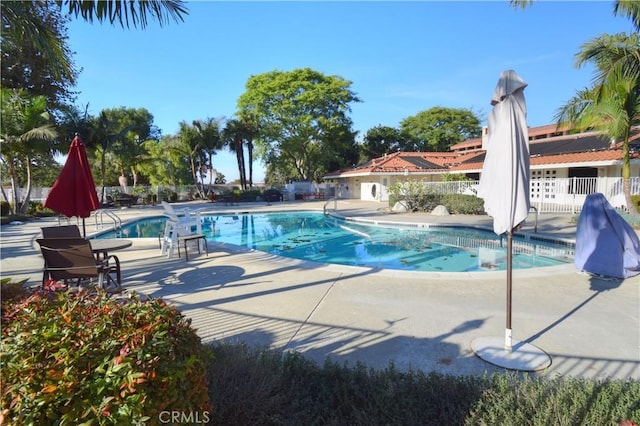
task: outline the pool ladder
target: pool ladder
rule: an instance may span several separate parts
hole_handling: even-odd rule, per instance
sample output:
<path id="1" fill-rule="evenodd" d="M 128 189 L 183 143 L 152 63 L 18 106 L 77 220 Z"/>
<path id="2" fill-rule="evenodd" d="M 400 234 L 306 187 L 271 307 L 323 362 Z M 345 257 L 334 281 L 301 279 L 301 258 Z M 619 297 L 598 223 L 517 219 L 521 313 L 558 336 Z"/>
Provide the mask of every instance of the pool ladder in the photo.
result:
<path id="1" fill-rule="evenodd" d="M 95 221 L 95 225 L 96 229 L 104 229 L 104 216 L 107 216 L 112 222 L 113 220 L 113 225 L 112 230 L 119 230 L 122 226 L 122 222 L 119 216 L 111 211 L 104 209 L 98 209 L 93 212 L 94 217 Z"/>
<path id="2" fill-rule="evenodd" d="M 323 212 L 326 216 L 327 212 L 327 207 L 333 200 L 334 204 L 333 210 L 336 211 L 337 211 L 337 198 L 335 197 L 330 197 L 325 203 L 323 207 Z"/>

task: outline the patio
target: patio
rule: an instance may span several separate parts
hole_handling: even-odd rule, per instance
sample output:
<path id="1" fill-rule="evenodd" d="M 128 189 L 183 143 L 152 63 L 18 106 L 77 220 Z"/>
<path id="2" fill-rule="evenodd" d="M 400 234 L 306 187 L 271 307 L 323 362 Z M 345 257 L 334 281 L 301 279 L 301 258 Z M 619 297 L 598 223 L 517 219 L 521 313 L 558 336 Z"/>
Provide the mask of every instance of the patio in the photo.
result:
<path id="1" fill-rule="evenodd" d="M 328 356 L 340 363 L 362 361 L 371 367 L 386 367 L 391 361 L 400 369 L 417 369 L 459 375 L 501 371 L 475 356 L 470 349 L 470 343 L 475 337 L 501 335 L 504 329 L 505 307 L 505 272 L 457 273 L 427 273 L 380 270 L 304 262 L 219 244 L 209 243 L 209 255 L 168 259 L 160 254 L 157 238 L 133 239 L 133 246 L 117 253 L 122 262 L 123 288 L 170 301 L 189 317 L 204 342 L 223 339 L 299 351 L 320 363 Z M 597 279 L 580 273 L 571 265 L 532 270 L 514 271 L 513 326 L 515 339 L 527 341 L 545 350 L 552 358 L 551 368 L 539 374 L 640 379 L 640 283 L 637 277 L 623 281 Z M 2 277 L 29 278 L 29 284 L 38 284 L 41 277 L 42 260 L 35 240 L 40 234 L 40 227 L 57 224 L 53 218 L 2 227 Z M 390 221 L 472 224 L 491 227 L 491 219 L 487 217 L 433 216 L 421 214 L 387 214 L 379 211 L 380 204 L 347 200 L 338 202 L 338 213 L 344 216 Z M 325 202 L 285 202 L 270 206 L 260 203 L 225 206 L 207 203 L 191 203 L 190 207 L 203 211 L 232 212 L 255 210 L 322 210 Z M 569 223 L 570 215 L 540 215 L 538 232 L 568 239 L 575 237 L 575 226 Z M 145 216 L 161 215 L 162 207 L 138 206 L 115 211 L 124 221 Z M 524 230 L 533 232 L 533 220 L 531 216 Z M 87 220 L 87 232 L 93 232 L 92 222 Z"/>

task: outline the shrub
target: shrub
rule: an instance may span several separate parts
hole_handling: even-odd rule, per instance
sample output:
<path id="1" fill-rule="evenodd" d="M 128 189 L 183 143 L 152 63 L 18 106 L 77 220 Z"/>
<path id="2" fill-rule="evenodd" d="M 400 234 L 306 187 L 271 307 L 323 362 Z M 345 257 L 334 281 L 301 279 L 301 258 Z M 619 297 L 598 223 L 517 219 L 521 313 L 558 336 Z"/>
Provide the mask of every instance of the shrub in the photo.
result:
<path id="1" fill-rule="evenodd" d="M 2 316 L 3 365 L 1 370 L 3 418 L 10 424 L 128 424 L 153 419 L 155 424 L 162 410 L 189 412 L 210 410 L 206 378 L 207 352 L 187 320 L 174 308 L 157 299 L 142 300 L 137 296 L 120 300 L 111 299 L 103 292 L 48 292 L 43 290 L 7 307 Z"/>
<path id="2" fill-rule="evenodd" d="M 640 417 L 640 382 L 614 380 L 610 381 L 574 378 L 558 378 L 551 380 L 540 378 L 532 379 L 527 376 L 523 379 L 513 375 L 493 375 L 491 387 L 476 404 L 466 420 L 466 425 L 491 425 L 495 424 L 506 425 L 571 425 L 575 424 L 594 425 L 615 424 L 617 419 L 637 421 Z"/>
<path id="3" fill-rule="evenodd" d="M 0 281 L 0 299 L 3 305 L 18 299 L 25 297 L 29 294 L 29 289 L 23 285 L 27 282 L 27 278 L 21 281 L 14 281 L 10 278 L 2 278 Z"/>
<path id="4" fill-rule="evenodd" d="M 484 200 L 473 195 L 459 194 L 447 194 L 443 196 L 442 202 L 446 206 L 448 211 L 452 214 L 464 214 L 471 215 L 484 214 Z"/>
<path id="5" fill-rule="evenodd" d="M 241 193 L 240 198 L 241 201 L 252 202 L 256 201 L 258 197 L 262 196 L 262 192 L 261 190 L 253 189 L 249 189 L 251 190 L 246 190 Z"/>
<path id="6" fill-rule="evenodd" d="M 210 364 L 211 398 L 216 408 L 212 418 L 214 424 L 234 425 L 247 424 L 271 424 L 294 425 L 319 424 L 349 425 L 388 424 L 462 424 L 471 407 L 481 396 L 488 382 L 480 377 L 454 377 L 415 371 L 401 372 L 392 365 L 380 371 L 370 369 L 360 363 L 352 367 L 328 361 L 321 367 L 298 353 L 251 349 L 244 345 L 222 345 L 215 345 L 216 360 Z"/>
<path id="7" fill-rule="evenodd" d="M 51 209 L 44 207 L 42 202 L 38 201 L 30 201 L 28 206 L 27 213 L 35 216 L 42 217 L 52 216 L 58 214 Z"/>
<path id="8" fill-rule="evenodd" d="M 397 201 L 405 200 L 409 211 L 424 211 L 429 212 L 439 205 L 444 205 L 451 214 L 484 214 L 484 204 L 483 200 L 473 195 L 459 194 L 441 194 L 429 192 L 429 188 L 422 181 L 414 180 L 403 181 L 389 187 L 388 191 L 390 198 L 390 205 L 394 206 Z"/>

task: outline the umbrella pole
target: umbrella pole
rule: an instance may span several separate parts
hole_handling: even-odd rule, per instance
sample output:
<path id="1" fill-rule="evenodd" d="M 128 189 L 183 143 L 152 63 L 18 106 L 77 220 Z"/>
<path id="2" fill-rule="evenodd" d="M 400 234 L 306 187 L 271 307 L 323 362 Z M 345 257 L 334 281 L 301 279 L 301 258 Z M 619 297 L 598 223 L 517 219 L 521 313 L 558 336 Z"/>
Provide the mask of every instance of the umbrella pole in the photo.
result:
<path id="1" fill-rule="evenodd" d="M 505 348 L 508 352 L 512 350 L 512 311 L 512 230 L 507 232 L 507 288 L 506 303 L 507 307 L 506 318 L 505 343 Z"/>

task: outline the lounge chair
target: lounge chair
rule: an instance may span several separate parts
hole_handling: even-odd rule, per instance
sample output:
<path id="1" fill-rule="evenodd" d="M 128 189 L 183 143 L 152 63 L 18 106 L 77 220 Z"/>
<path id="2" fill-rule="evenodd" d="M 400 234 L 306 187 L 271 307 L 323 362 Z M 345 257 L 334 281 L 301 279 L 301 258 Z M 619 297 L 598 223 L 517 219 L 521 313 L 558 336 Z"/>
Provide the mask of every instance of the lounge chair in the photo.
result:
<path id="1" fill-rule="evenodd" d="M 82 238 L 80 231 L 77 225 L 66 225 L 62 226 L 41 227 L 43 238 Z"/>
<path id="2" fill-rule="evenodd" d="M 78 286 L 85 282 L 95 280 L 96 285 L 111 293 L 118 293 L 122 292 L 120 261 L 116 256 L 110 255 L 105 259 L 97 261 L 93 254 L 90 242 L 83 238 L 46 238 L 36 240 L 40 246 L 44 261 L 43 286 L 47 280 L 61 281 L 67 283 L 75 279 Z"/>

